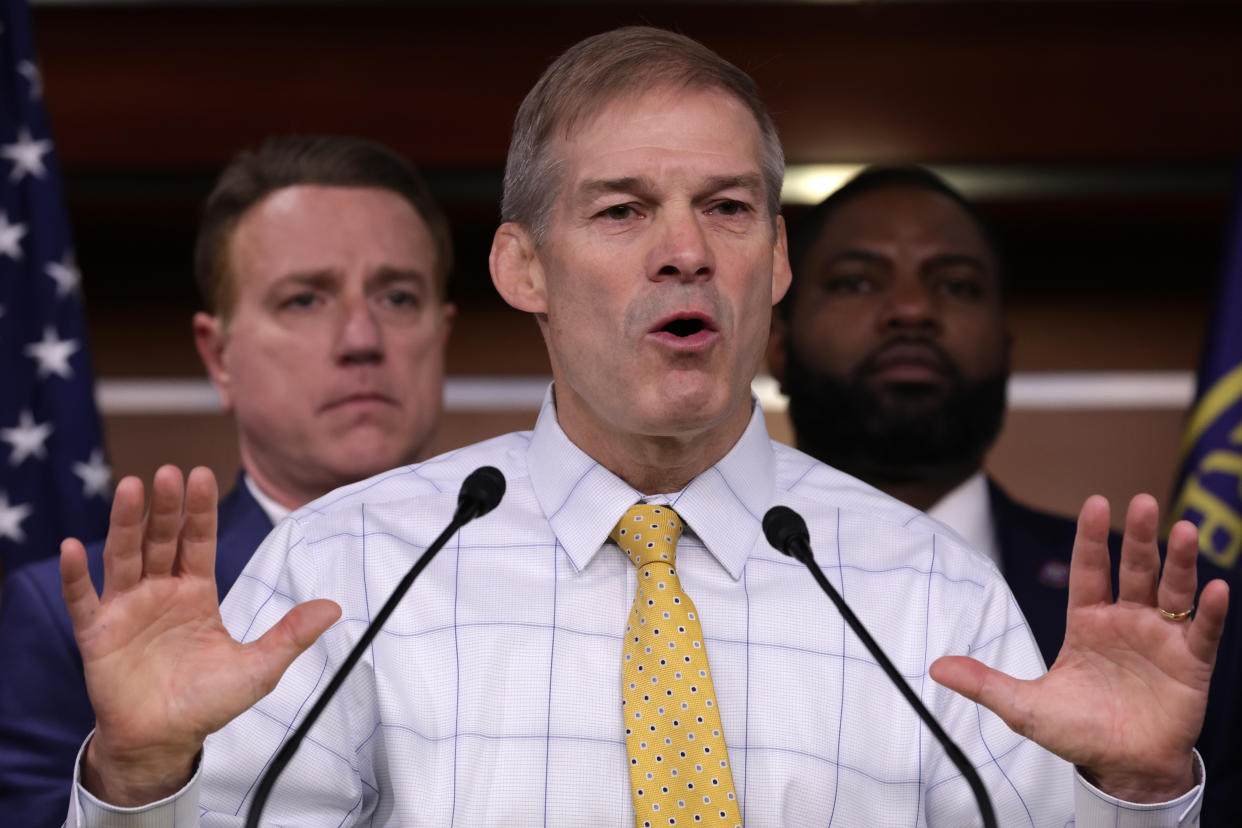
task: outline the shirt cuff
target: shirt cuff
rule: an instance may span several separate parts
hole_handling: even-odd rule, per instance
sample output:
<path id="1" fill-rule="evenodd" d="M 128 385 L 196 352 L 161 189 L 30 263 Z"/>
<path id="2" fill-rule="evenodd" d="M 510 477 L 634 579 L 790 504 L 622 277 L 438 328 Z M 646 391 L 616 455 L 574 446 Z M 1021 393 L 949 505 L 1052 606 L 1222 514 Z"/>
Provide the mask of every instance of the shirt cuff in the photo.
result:
<path id="1" fill-rule="evenodd" d="M 1143 804 L 1127 802 L 1108 795 L 1091 784 L 1079 773 L 1075 771 L 1075 812 L 1078 825 L 1086 826 L 1105 825 L 1120 828 L 1192 828 L 1198 826 L 1205 778 L 1205 770 L 1200 755 L 1194 750 L 1194 763 L 1195 786 L 1179 797 L 1168 802 Z"/>
<path id="2" fill-rule="evenodd" d="M 197 825 L 199 817 L 199 784 L 201 777 L 201 759 L 196 761 L 193 775 L 183 788 L 166 798 L 137 807 L 123 807 L 111 805 L 97 798 L 81 785 L 81 765 L 86 747 L 93 735 L 93 730 L 80 748 L 75 764 L 74 782 L 66 828 L 152 828 L 168 828 L 179 825 Z"/>

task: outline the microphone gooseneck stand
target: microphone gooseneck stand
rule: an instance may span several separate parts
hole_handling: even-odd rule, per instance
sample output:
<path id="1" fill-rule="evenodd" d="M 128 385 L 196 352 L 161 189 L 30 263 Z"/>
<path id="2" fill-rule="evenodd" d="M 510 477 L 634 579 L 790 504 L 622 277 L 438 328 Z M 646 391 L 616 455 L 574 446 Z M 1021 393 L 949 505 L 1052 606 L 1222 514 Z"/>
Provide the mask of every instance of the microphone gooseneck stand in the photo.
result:
<path id="1" fill-rule="evenodd" d="M 330 681 L 301 724 L 279 750 L 257 786 L 245 823 L 248 828 L 256 828 L 267 800 L 279 775 L 291 760 L 310 729 L 402 598 L 418 576 L 454 533 L 471 520 L 489 512 L 498 504 L 506 488 L 505 480 L 499 469 L 484 465 L 472 472 L 462 484 L 455 513 L 449 524 L 420 557 L 400 582 Z"/>
<path id="2" fill-rule="evenodd" d="M 996 820 L 990 799 L 981 779 L 964 754 L 912 690 L 857 617 L 830 583 L 814 559 L 805 522 L 797 512 L 785 506 L 774 506 L 766 513 L 762 523 L 765 536 L 774 548 L 806 565 L 823 590 L 833 602 L 849 626 L 943 747 L 946 753 L 967 781 L 977 801 L 984 828 L 996 828 Z"/>

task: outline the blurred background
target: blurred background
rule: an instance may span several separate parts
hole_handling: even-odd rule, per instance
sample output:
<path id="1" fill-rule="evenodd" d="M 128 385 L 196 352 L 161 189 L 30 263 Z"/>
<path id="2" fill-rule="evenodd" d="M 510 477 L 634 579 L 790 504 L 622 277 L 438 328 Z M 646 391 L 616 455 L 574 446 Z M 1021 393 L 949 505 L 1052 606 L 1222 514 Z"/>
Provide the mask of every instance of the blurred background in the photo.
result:
<path id="1" fill-rule="evenodd" d="M 219 409 L 193 348 L 188 320 L 198 304 L 189 270 L 198 208 L 219 168 L 232 153 L 278 131 L 352 133 L 383 141 L 420 164 L 455 226 L 457 269 L 451 294 L 461 309 L 449 353 L 448 411 L 438 439 L 440 450 L 532 424 L 549 367 L 534 322 L 500 303 L 486 268 L 511 121 L 522 97 L 550 60 L 579 38 L 617 25 L 643 22 L 675 29 L 705 42 L 755 77 L 779 127 L 791 166 L 784 213 L 792 219 L 860 164 L 907 161 L 929 164 L 977 201 L 995 226 L 1006 257 L 1009 314 L 1016 339 L 1010 415 L 988 465 L 1016 497 L 1049 509 L 1074 513 L 1087 493 L 1100 490 L 1117 504 L 1141 489 L 1168 497 L 1224 242 L 1232 181 L 1242 150 L 1242 5 L 1183 2 L 753 2 L 660 4 L 479 2 L 32 2 L 45 99 L 62 163 L 109 453 L 115 476 L 151 473 L 160 462 L 210 465 L 227 481 L 238 468 L 231 425 Z M 774 437 L 789 437 L 779 394 L 759 381 Z"/>

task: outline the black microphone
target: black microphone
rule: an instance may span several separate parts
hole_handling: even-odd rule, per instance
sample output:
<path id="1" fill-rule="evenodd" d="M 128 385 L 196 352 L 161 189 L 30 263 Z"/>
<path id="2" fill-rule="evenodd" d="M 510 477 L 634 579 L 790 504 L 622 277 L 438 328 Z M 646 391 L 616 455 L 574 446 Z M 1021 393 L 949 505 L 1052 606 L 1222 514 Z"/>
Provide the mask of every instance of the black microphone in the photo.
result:
<path id="1" fill-rule="evenodd" d="M 463 482 L 459 493 L 457 509 L 454 516 L 454 521 L 461 520 L 462 524 L 492 511 L 499 503 L 506 489 L 506 482 L 504 476 L 497 468 L 490 466 L 482 466 L 473 471 Z"/>
<path id="2" fill-rule="evenodd" d="M 796 511 L 784 506 L 775 506 L 768 510 L 762 522 L 764 534 L 771 546 L 806 565 L 823 590 L 833 602 L 849 626 L 941 744 L 950 759 L 967 780 L 976 799 L 985 828 L 996 828 L 996 821 L 991 802 L 981 779 L 967 758 L 913 691 L 856 616 L 827 579 L 814 559 L 809 540 L 809 533 L 804 520 Z"/>
<path id="3" fill-rule="evenodd" d="M 420 573 L 457 530 L 470 521 L 491 511 L 498 505 L 506 489 L 505 478 L 499 470 L 489 465 L 475 469 L 462 483 L 456 510 L 450 523 L 419 558 L 400 582 L 337 671 L 302 723 L 280 749 L 259 782 L 247 816 L 246 828 L 257 828 L 263 808 L 279 775 L 291 760 L 313 724 L 343 683 L 346 677 Z"/>

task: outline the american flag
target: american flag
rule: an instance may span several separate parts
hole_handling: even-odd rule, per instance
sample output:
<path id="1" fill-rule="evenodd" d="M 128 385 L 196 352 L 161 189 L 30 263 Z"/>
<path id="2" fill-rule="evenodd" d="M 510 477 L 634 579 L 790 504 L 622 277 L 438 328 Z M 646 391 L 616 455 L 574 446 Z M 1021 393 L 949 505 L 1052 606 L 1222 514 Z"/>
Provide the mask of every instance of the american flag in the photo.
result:
<path id="1" fill-rule="evenodd" d="M 81 305 L 80 282 L 62 197 L 59 168 L 42 99 L 41 79 L 35 60 L 29 12 L 25 0 L 0 0 L 0 173 L 0 553 L 6 573 L 29 561 L 57 554 L 60 541 L 69 534 L 87 540 L 99 538 L 106 531 L 112 474 L 104 456 Z"/>

